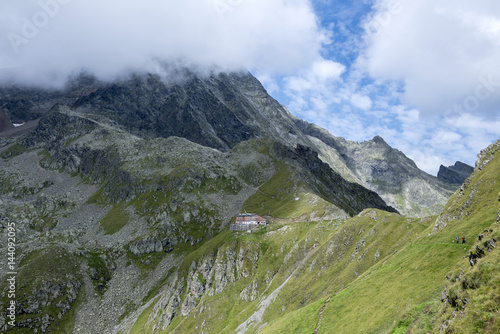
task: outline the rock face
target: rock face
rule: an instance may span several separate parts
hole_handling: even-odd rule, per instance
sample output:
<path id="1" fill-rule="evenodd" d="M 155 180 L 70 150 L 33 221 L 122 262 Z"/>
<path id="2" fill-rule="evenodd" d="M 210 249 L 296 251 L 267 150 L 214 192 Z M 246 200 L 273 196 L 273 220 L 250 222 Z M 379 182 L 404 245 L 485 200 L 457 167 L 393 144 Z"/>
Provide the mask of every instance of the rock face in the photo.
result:
<path id="1" fill-rule="evenodd" d="M 73 103 L 79 98 L 88 94 L 97 88 L 100 83 L 92 76 L 82 74 L 69 82 L 66 88 L 59 90 L 49 90 L 38 88 L 15 86 L 0 86 L 0 107 L 13 123 L 22 123 L 39 118 L 45 114 L 56 104 L 69 104 Z"/>
<path id="2" fill-rule="evenodd" d="M 197 307 L 204 296 L 214 296 L 222 293 L 233 283 L 254 274 L 259 257 L 258 248 L 253 244 L 244 244 L 237 248 L 230 247 L 219 249 L 217 254 L 208 254 L 191 263 L 186 277 L 179 279 L 177 273 L 170 277 L 158 300 L 154 305 L 148 321 L 154 331 L 164 330 L 170 323 L 178 311 L 184 317 L 188 316 Z M 256 281 L 241 293 L 240 298 L 246 302 L 256 300 L 258 292 Z"/>
<path id="3" fill-rule="evenodd" d="M 0 107 L 0 132 L 10 129 L 14 128 L 14 126 L 8 117 L 2 110 Z"/>
<path id="4" fill-rule="evenodd" d="M 297 118 L 295 122 L 302 131 L 307 135 L 320 140 L 324 144 L 316 145 L 322 159 L 343 176 L 376 192 L 390 205 L 395 208 L 402 214 L 412 216 L 421 217 L 440 213 L 449 196 L 459 187 L 450 185 L 420 170 L 415 163 L 400 151 L 389 146 L 379 135 L 370 140 L 360 143 L 346 140 L 332 135 L 326 130 Z"/>
<path id="5" fill-rule="evenodd" d="M 183 69 L 183 78 L 178 81 L 168 82 L 156 75 L 137 75 L 128 80 L 103 85 L 93 92 L 77 100 L 72 106 L 75 110 L 103 115 L 122 125 L 129 131 L 144 137 L 163 137 L 178 136 L 199 144 L 225 151 L 246 140 L 264 136 L 288 140 L 292 133 L 299 132 L 286 110 L 277 102 L 269 96 L 260 83 L 249 73 L 199 75 L 187 69 Z"/>
<path id="6" fill-rule="evenodd" d="M 134 255 L 139 256 L 146 254 L 149 254 L 157 252 L 172 252 L 173 248 L 178 242 L 175 237 L 170 239 L 168 238 L 161 240 L 157 240 L 153 238 L 148 238 L 135 243 L 129 245 L 129 249 Z"/>
<path id="7" fill-rule="evenodd" d="M 81 284 L 79 281 L 74 278 L 65 282 L 46 282 L 23 302 L 19 304 L 19 315 L 39 315 L 36 317 L 31 317 L 18 323 L 17 326 L 21 328 L 25 328 L 36 332 L 38 330 L 43 333 L 46 333 L 49 327 L 56 319 L 48 314 L 41 313 L 45 307 L 51 305 L 57 309 L 58 313 L 57 318 L 60 320 L 71 308 L 77 297 Z"/>
<path id="8" fill-rule="evenodd" d="M 454 184 L 462 184 L 466 179 L 466 178 L 470 176 L 474 170 L 473 167 L 459 161 L 458 161 L 452 166 L 446 167 L 441 164 L 437 177 L 441 180 L 447 183 Z"/>
<path id="9" fill-rule="evenodd" d="M 346 181 L 342 176 L 333 170 L 330 166 L 319 159 L 318 153 L 308 147 L 297 144 L 296 148 L 292 150 L 280 145 L 276 145 L 273 147 L 278 156 L 286 157 L 302 167 L 301 169 L 310 171 L 316 178 L 312 179 L 306 175 L 302 175 L 302 179 L 312 188 L 317 188 L 317 192 L 324 194 L 331 202 L 351 215 L 357 214 L 367 208 L 377 208 L 391 212 L 397 212 L 397 210 L 387 205 L 377 193 L 369 190 L 359 184 Z"/>

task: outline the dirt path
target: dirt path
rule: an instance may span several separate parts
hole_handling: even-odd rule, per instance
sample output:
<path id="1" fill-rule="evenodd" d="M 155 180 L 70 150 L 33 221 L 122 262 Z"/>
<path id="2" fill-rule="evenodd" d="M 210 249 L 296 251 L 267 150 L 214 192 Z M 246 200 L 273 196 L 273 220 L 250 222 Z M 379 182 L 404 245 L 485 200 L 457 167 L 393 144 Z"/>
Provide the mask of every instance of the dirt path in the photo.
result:
<path id="1" fill-rule="evenodd" d="M 320 311 L 318 315 L 318 323 L 316 329 L 314 330 L 314 334 L 317 334 L 320 328 L 321 324 L 322 315 L 325 309 L 328 305 L 331 298 L 332 297 L 328 297 Z"/>
<path id="2" fill-rule="evenodd" d="M 273 291 L 268 297 L 261 301 L 258 308 L 246 321 L 241 324 L 236 328 L 235 333 L 240 334 L 246 333 L 251 326 L 261 324 L 263 316 L 268 307 L 274 302 L 279 293 L 282 289 L 294 275 L 304 264 L 313 253 L 317 245 L 315 245 L 300 262 L 295 269 L 280 286 Z"/>

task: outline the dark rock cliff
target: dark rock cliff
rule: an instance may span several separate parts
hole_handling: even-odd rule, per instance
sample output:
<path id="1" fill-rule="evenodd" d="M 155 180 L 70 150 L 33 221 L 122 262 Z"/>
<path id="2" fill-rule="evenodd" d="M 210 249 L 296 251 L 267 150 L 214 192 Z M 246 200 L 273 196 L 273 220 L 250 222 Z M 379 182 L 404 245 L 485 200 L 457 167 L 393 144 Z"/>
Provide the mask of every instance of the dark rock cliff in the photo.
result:
<path id="1" fill-rule="evenodd" d="M 349 182 L 333 170 L 330 166 L 319 159 L 318 153 L 308 147 L 298 144 L 295 149 L 291 149 L 285 146 L 275 143 L 273 149 L 277 155 L 292 161 L 296 165 L 300 166 L 300 170 L 308 171 L 312 174 L 302 173 L 301 177 L 308 185 L 313 190 L 318 194 L 322 194 L 325 199 L 331 202 L 351 215 L 355 215 L 368 208 L 375 208 L 391 212 L 398 212 L 392 207 L 388 206 L 378 194 L 356 183 Z"/>
<path id="2" fill-rule="evenodd" d="M 446 167 L 443 165 L 441 165 L 437 176 L 439 179 L 447 183 L 454 184 L 461 184 L 471 175 L 474 170 L 473 167 L 459 161 L 458 161 L 452 166 Z"/>
<path id="3" fill-rule="evenodd" d="M 261 84 L 249 73 L 215 74 L 205 77 L 186 70 L 185 76 L 180 81 L 168 82 L 157 75 L 136 75 L 128 80 L 103 85 L 95 91 L 77 100 L 72 106 L 77 111 L 101 114 L 124 126 L 129 131 L 145 138 L 178 136 L 202 145 L 226 151 L 243 141 L 258 137 L 276 137 L 276 130 L 287 133 L 297 129 L 281 106 L 267 94 Z"/>

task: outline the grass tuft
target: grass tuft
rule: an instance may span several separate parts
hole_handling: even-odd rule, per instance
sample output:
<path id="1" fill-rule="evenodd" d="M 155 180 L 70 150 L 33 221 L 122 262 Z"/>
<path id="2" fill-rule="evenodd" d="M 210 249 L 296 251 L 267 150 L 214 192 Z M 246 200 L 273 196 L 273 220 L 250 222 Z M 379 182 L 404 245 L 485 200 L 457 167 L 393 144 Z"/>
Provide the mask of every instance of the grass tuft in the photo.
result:
<path id="1" fill-rule="evenodd" d="M 127 224 L 129 220 L 129 216 L 126 205 L 122 204 L 119 204 L 112 207 L 111 209 L 106 215 L 100 222 L 103 229 L 107 235 L 111 235 L 116 233 L 120 230 Z"/>

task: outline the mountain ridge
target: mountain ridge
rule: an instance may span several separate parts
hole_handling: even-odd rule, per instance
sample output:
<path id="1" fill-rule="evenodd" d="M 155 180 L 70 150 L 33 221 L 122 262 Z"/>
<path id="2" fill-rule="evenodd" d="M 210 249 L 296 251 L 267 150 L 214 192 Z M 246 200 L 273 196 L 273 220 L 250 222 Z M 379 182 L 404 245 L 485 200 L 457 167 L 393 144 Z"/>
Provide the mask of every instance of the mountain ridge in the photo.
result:
<path id="1" fill-rule="evenodd" d="M 447 199 L 456 188 L 424 172 L 418 168 L 414 161 L 405 156 L 401 151 L 391 148 L 380 136 L 376 136 L 371 140 L 360 143 L 349 141 L 339 137 L 335 137 L 326 130 L 314 124 L 295 118 L 295 122 L 304 133 L 318 139 L 338 152 L 338 159 L 350 173 L 354 177 L 364 186 L 379 193 L 385 201 L 406 215 L 420 217 L 440 213 Z M 323 149 L 323 155 L 329 154 Z"/>
<path id="2" fill-rule="evenodd" d="M 63 101 L 77 113 L 92 115 L 113 122 L 136 135 L 147 138 L 176 136 L 185 138 L 202 145 L 226 151 L 243 141 L 253 138 L 270 137 L 294 147 L 298 144 L 309 147 L 318 152 L 321 158 L 328 163 L 333 170 L 350 180 L 378 193 L 392 206 L 406 215 L 421 216 L 439 213 L 448 197 L 457 186 L 448 185 L 420 171 L 416 165 L 401 152 L 390 148 L 380 136 L 369 142 L 357 143 L 334 137 L 325 130 L 301 120 L 292 115 L 268 94 L 259 82 L 249 72 L 209 74 L 199 75 L 185 68 L 183 77 L 169 82 L 157 75 L 134 75 L 127 79 L 110 83 L 101 83 L 87 76 L 80 76 L 61 92 L 52 92 L 46 97 L 39 91 L 28 90 L 25 94 L 18 89 L 6 89 L 3 98 L 0 90 L 0 102 L 4 105 L 14 105 L 9 96 L 15 99 L 22 98 L 26 105 L 33 105 L 25 101 L 27 95 L 36 93 L 38 104 Z M 19 112 L 31 118 L 41 115 L 39 108 L 28 112 L 24 106 Z M 18 118 L 20 114 L 8 108 L 8 112 Z M 369 152 L 375 148 L 380 156 L 376 157 Z M 383 163 L 390 159 L 390 167 Z"/>

